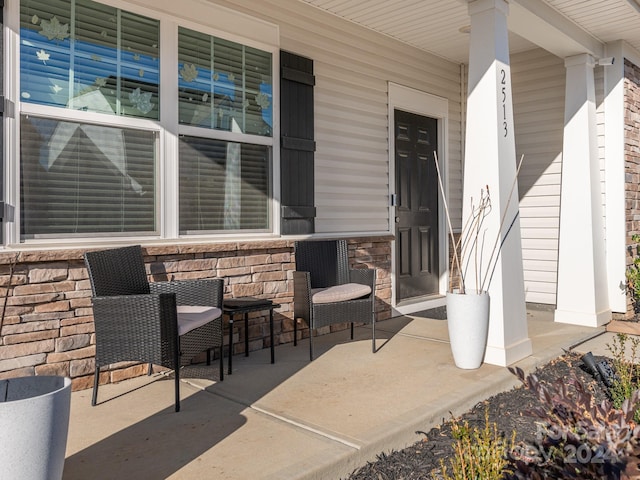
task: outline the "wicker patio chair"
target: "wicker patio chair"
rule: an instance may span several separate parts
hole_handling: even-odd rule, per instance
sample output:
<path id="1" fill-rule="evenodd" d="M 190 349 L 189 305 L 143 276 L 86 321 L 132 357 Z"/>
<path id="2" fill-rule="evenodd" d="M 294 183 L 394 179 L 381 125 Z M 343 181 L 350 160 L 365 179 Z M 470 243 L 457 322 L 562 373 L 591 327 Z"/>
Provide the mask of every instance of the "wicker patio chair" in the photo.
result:
<path id="1" fill-rule="evenodd" d="M 220 348 L 220 380 L 223 380 L 223 356 L 222 315 L 223 279 L 206 279 L 148 283 L 141 246 L 137 245 L 109 250 L 86 252 L 85 261 L 91 283 L 96 342 L 95 371 L 92 405 L 96 405 L 101 367 L 124 361 L 137 361 L 149 363 L 149 374 L 154 364 L 174 370 L 175 382 L 175 411 L 180 411 L 179 384 L 180 366 L 187 364 L 194 356 L 207 351 L 207 366 L 211 361 L 210 353 L 213 348 Z"/>
<path id="2" fill-rule="evenodd" d="M 351 323 L 351 340 L 354 336 L 354 323 L 370 323 L 372 327 L 372 351 L 376 353 L 375 336 L 375 270 L 366 268 L 360 269 L 350 269 L 349 264 L 347 244 L 346 240 L 323 240 L 319 241 L 299 241 L 295 243 L 295 254 L 296 270 L 293 274 L 294 282 L 294 345 L 297 345 L 297 319 L 304 319 L 309 326 L 310 360 L 314 359 L 313 344 L 313 331 L 321 327 L 337 323 Z"/>

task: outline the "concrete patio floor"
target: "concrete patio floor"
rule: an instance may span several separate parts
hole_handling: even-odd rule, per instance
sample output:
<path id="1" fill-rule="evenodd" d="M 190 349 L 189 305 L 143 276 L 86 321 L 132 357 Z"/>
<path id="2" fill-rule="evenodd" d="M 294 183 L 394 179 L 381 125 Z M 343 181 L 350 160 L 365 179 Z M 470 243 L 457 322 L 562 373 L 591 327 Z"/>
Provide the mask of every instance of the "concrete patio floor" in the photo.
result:
<path id="1" fill-rule="evenodd" d="M 446 321 L 414 315 L 398 317 L 376 324 L 378 353 L 372 354 L 369 327 L 356 328 L 356 340 L 349 341 L 347 330 L 318 337 L 315 361 L 308 361 L 308 339 L 297 345 L 276 346 L 276 363 L 271 365 L 269 349 L 252 352 L 249 357 L 233 356 L 234 372 L 219 383 L 217 361 L 209 367 L 200 365 L 183 368 L 181 389 L 182 407 L 178 414 L 173 411 L 173 380 L 159 374 L 100 387 L 97 407 L 90 406 L 91 390 L 73 392 L 64 479 L 278 479 L 341 479 L 380 453 L 404 447 L 422 439 L 416 431 L 426 431 L 453 415 L 461 414 L 482 399 L 515 386 L 519 381 L 505 368 L 485 364 L 477 370 L 460 370 L 454 366 L 448 343 Z M 529 372 L 572 348 L 606 355 L 604 329 L 555 324 L 551 311 L 528 310 L 529 334 L 533 344 L 533 355 L 515 364 Z"/>

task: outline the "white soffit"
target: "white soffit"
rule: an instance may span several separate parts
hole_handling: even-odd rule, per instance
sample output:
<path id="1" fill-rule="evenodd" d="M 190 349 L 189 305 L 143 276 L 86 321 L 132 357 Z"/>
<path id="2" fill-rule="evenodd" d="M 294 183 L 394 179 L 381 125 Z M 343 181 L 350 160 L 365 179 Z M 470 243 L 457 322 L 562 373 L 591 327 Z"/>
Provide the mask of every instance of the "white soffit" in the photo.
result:
<path id="1" fill-rule="evenodd" d="M 514 53 L 540 46 L 561 57 L 588 52 L 597 57 L 603 55 L 603 43 L 622 40 L 640 52 L 640 0 L 510 0 L 510 51 Z M 468 36 L 459 30 L 469 24 L 466 0 L 300 0 L 319 9 L 437 55 L 459 63 L 466 63 L 468 59 Z"/>
<path id="2" fill-rule="evenodd" d="M 623 40 L 635 49 L 640 51 L 640 2 L 636 0 L 547 0 L 548 4 L 602 42 L 606 43 Z"/>
<path id="3" fill-rule="evenodd" d="M 339 17 L 393 38 L 422 50 L 432 53 L 458 63 L 467 63 L 469 47 L 469 33 L 460 30 L 469 26 L 470 21 L 466 2 L 458 0 L 300 0 L 308 4 Z M 535 45 L 515 35 L 510 35 L 510 50 L 513 52 L 529 50 Z"/>

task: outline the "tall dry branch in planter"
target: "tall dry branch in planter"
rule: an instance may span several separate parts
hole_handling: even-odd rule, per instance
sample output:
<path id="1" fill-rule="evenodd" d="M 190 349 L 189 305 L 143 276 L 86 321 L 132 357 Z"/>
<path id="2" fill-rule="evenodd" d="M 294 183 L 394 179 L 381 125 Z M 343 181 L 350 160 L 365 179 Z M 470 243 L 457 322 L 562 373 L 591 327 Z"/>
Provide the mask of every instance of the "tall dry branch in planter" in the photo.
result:
<path id="1" fill-rule="evenodd" d="M 456 278 L 459 293 L 466 293 L 468 287 L 467 282 L 467 272 L 470 262 L 474 262 L 475 269 L 474 284 L 476 293 L 488 290 L 501 248 L 518 216 L 519 212 L 513 218 L 505 235 L 501 238 L 501 234 L 505 223 L 508 207 L 511 201 L 516 184 L 518 175 L 525 155 L 521 156 L 511 187 L 505 208 L 501 216 L 498 232 L 495 237 L 489 257 L 485 263 L 484 250 L 486 235 L 486 230 L 483 226 L 485 220 L 492 210 L 489 185 L 480 191 L 477 205 L 472 199 L 471 214 L 464 222 L 459 238 L 456 240 L 453 230 L 450 212 L 445 193 L 442 174 L 440 168 L 437 154 L 434 150 L 434 156 L 439 188 L 443 202 L 447 224 L 453 250 L 450 267 L 449 286 L 448 291 L 453 292 Z"/>

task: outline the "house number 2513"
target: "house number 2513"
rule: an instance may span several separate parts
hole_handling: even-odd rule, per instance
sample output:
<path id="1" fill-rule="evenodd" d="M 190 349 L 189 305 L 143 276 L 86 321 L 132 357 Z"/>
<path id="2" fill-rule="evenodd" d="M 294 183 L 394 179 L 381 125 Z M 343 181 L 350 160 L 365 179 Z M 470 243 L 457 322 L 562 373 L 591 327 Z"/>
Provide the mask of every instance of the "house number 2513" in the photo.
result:
<path id="1" fill-rule="evenodd" d="M 507 137 L 508 133 L 507 110 L 506 101 L 507 97 L 506 88 L 506 72 L 504 68 L 500 70 L 501 79 L 500 84 L 501 82 L 501 91 L 502 95 L 501 97 L 502 101 L 503 121 L 503 129 L 504 137 Z"/>

